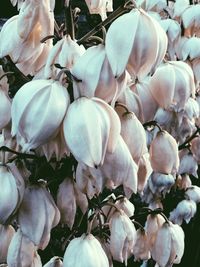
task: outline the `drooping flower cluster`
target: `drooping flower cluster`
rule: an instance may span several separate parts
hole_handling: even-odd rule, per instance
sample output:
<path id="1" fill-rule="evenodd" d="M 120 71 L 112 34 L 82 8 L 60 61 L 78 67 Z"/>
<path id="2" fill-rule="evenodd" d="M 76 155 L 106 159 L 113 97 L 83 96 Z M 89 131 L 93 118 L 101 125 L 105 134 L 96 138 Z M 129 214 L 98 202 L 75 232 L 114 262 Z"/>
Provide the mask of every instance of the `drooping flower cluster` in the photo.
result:
<path id="1" fill-rule="evenodd" d="M 183 222 L 189 223 L 197 211 L 197 205 L 200 201 L 200 187 L 192 184 L 191 176 L 198 177 L 200 139 L 199 135 L 200 119 L 200 54 L 199 45 L 200 31 L 199 4 L 191 5 L 186 1 L 145 0 L 127 1 L 123 7 L 125 14 L 120 14 L 108 27 L 104 42 L 86 47 L 70 35 L 67 25 L 55 31 L 59 40 L 53 44 L 52 37 L 54 33 L 54 0 L 36 0 L 12 1 L 13 6 L 18 4 L 19 14 L 9 19 L 4 25 L 0 33 L 0 58 L 5 58 L 15 64 L 19 74 L 30 80 L 18 88 L 13 100 L 9 97 L 10 81 L 3 75 L 15 75 L 15 73 L 5 73 L 4 62 L 0 70 L 0 163 L 1 192 L 0 197 L 0 241 L 0 264 L 6 264 L 10 267 L 41 267 L 40 250 L 45 250 L 50 243 L 53 228 L 60 227 L 65 233 L 62 250 L 63 262 L 60 257 L 53 257 L 43 266 L 48 267 L 113 267 L 113 261 L 123 262 L 127 267 L 129 259 L 146 262 L 151 258 L 161 267 L 166 267 L 180 263 L 184 252 L 184 233 L 181 227 Z M 112 0 L 85 1 L 90 14 L 100 14 L 103 26 L 108 14 L 113 11 Z M 181 190 L 184 196 L 165 217 L 164 198 L 173 191 Z M 135 214 L 134 198 L 140 199 L 141 206 L 146 206 L 142 214 L 146 216 L 146 222 L 141 225 L 137 220 L 138 210 Z M 71 1 L 65 1 L 65 8 L 71 10 Z"/>

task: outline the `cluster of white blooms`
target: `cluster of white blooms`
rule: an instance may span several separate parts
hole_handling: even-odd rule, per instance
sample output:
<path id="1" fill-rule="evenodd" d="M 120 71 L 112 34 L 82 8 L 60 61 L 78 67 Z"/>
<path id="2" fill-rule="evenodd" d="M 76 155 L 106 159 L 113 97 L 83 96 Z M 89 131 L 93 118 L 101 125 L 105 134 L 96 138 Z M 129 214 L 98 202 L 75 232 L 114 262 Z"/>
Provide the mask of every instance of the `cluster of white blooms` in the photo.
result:
<path id="1" fill-rule="evenodd" d="M 0 177 L 1 184 L 0 203 L 0 266 L 17 267 L 42 267 L 42 261 L 38 250 L 45 250 L 50 242 L 52 229 L 60 224 L 71 232 L 63 248 L 63 258 L 54 255 L 43 267 L 113 267 L 113 261 L 123 262 L 126 267 L 131 256 L 135 261 L 143 261 L 142 267 L 151 257 L 155 262 L 155 266 L 168 267 L 180 263 L 184 252 L 184 233 L 181 226 L 184 222 L 189 223 L 197 211 L 197 205 L 200 201 L 200 187 L 192 184 L 191 176 L 198 177 L 198 166 L 200 159 L 200 3 L 190 4 L 188 0 L 145 0 L 125 1 L 124 10 L 109 26 L 103 43 L 92 45 L 89 48 L 80 43 L 64 29 L 57 42 L 53 43 L 54 27 L 54 0 L 11 0 L 13 5 L 18 5 L 19 14 L 11 18 L 4 24 L 0 33 L 0 59 L 9 58 L 23 76 L 34 78 L 18 88 L 13 100 L 9 96 L 9 80 L 5 75 L 17 75 L 13 73 L 5 73 L 4 64 L 0 68 Z M 44 158 L 54 171 L 58 165 L 63 166 L 65 161 L 73 159 L 74 164 L 65 167 L 64 179 L 58 181 L 56 193 L 52 192 L 48 182 L 50 177 L 33 177 L 32 169 L 27 167 Z M 85 0 L 86 4 L 91 14 L 99 14 L 104 22 L 110 12 L 114 13 L 112 0 Z M 163 201 L 173 188 L 184 191 L 182 198 L 166 218 Z M 134 204 L 130 201 L 137 195 L 145 207 L 146 221 L 143 226 L 136 220 Z M 79 213 L 86 220 L 87 228 L 78 232 L 81 222 L 77 225 L 77 218 Z M 92 206 L 92 201 L 99 198 L 100 204 Z M 71 8 L 70 1 L 65 1 L 65 8 Z M 106 189 L 108 193 L 106 197 L 100 198 Z M 120 195 L 109 192 L 116 192 L 120 188 Z M 35 171 L 35 176 L 40 175 Z"/>

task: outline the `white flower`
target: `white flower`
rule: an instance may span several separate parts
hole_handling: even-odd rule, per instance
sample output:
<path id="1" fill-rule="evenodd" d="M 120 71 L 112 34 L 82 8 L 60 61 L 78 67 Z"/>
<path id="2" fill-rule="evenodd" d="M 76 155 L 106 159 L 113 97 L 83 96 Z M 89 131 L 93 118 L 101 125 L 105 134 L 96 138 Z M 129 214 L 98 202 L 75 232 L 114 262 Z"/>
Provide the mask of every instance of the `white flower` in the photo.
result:
<path id="1" fill-rule="evenodd" d="M 184 233 L 182 229 L 179 225 L 170 223 L 164 223 L 160 229 L 158 231 L 156 238 L 155 243 L 151 252 L 152 258 L 157 262 L 160 267 L 172 266 L 175 263 L 180 263 L 182 257 L 184 252 Z"/>
<path id="2" fill-rule="evenodd" d="M 60 126 L 66 113 L 69 103 L 69 95 L 65 87 L 62 86 L 58 81 L 50 80 L 35 80 L 27 83 L 22 86 L 14 97 L 11 110 L 12 122 L 12 135 L 15 136 L 16 135 L 18 143 L 23 147 L 23 150 L 35 149 L 44 144 L 51 139 L 56 136 Z"/>
<path id="3" fill-rule="evenodd" d="M 71 104 L 64 119 L 63 124 L 64 135 L 67 145 L 74 156 L 78 161 L 83 163 L 90 167 L 102 165 L 104 160 L 105 154 L 107 150 L 113 152 L 117 144 L 120 132 L 120 121 L 117 114 L 114 109 L 102 100 L 97 98 L 93 98 L 89 99 L 85 97 L 80 97 Z"/>
<path id="4" fill-rule="evenodd" d="M 157 172 L 165 174 L 173 174 L 177 172 L 179 167 L 179 166 L 178 146 L 176 140 L 166 131 L 159 131 L 156 136 L 152 142 L 150 146 L 150 152 L 149 150 L 150 156 L 150 160 L 152 167 L 155 172 Z"/>
<path id="5" fill-rule="evenodd" d="M 63 264 L 64 267 L 89 267 L 87 266 L 94 267 L 109 267 L 109 264 L 108 259 L 99 241 L 91 234 L 84 234 L 80 237 L 76 238 L 71 241 L 65 251 L 64 257 Z"/>
<path id="6" fill-rule="evenodd" d="M 124 71 L 127 67 L 128 72 L 135 78 L 137 77 L 140 81 L 151 71 L 152 67 L 154 67 L 160 63 L 164 57 L 167 47 L 167 37 L 164 31 L 161 27 L 156 20 L 149 16 L 144 10 L 140 9 L 133 9 L 127 14 L 125 14 L 117 18 L 111 25 L 108 30 L 105 43 L 106 53 L 112 69 L 114 76 L 119 77 Z"/>
<path id="7" fill-rule="evenodd" d="M 182 200 L 182 201 L 178 203 L 178 204 L 174 210 L 170 212 L 170 216 L 169 218 L 172 222 L 177 224 L 180 225 L 183 223 L 183 219 L 186 223 L 189 223 L 190 221 L 194 216 L 197 210 L 197 206 L 195 202 L 192 200 Z"/>
<path id="8" fill-rule="evenodd" d="M 112 216 L 109 222 L 110 232 L 111 232 L 110 239 L 110 250 L 114 260 L 116 260 L 120 262 L 124 262 L 126 266 L 127 265 L 127 261 L 130 256 L 131 256 L 135 242 L 136 238 L 136 230 L 134 225 L 126 214 L 122 211 L 120 212 L 116 211 Z"/>
<path id="9" fill-rule="evenodd" d="M 18 214 L 18 221 L 20 225 L 20 228 L 23 234 L 31 240 L 38 248 L 43 249 L 48 245 L 50 239 L 50 235 L 51 229 L 59 223 L 60 219 L 60 213 L 49 191 L 45 187 L 45 186 L 41 184 L 39 185 L 30 185 L 26 187 L 23 200 L 19 209 Z"/>

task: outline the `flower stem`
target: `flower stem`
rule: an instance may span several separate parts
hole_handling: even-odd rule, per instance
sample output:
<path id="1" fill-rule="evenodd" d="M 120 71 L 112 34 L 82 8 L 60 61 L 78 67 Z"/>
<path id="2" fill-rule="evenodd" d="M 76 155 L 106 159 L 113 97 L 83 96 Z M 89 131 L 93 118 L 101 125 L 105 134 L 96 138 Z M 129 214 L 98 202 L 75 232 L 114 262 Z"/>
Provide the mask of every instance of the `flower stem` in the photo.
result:
<path id="1" fill-rule="evenodd" d="M 162 132 L 163 131 L 161 127 L 158 123 L 157 121 L 149 121 L 145 123 L 144 122 L 143 127 L 146 128 L 149 126 L 154 126 L 158 127 L 159 131 Z"/>
<path id="2" fill-rule="evenodd" d="M 75 38 L 74 22 L 72 10 L 71 3 L 71 1 L 69 1 L 69 5 L 65 5 L 65 21 L 67 34 L 70 35 L 71 39 L 74 40 Z"/>
<path id="3" fill-rule="evenodd" d="M 200 133 L 200 129 L 198 126 L 197 129 L 184 143 L 178 146 L 178 149 L 181 150 L 187 147 L 188 143 L 192 141 L 196 136 L 197 138 L 197 134 Z"/>
<path id="4" fill-rule="evenodd" d="M 77 41 L 78 44 L 82 44 L 83 43 L 90 37 L 94 35 L 100 31 L 101 29 L 102 31 L 102 27 L 104 27 L 108 24 L 112 22 L 114 19 L 123 14 L 128 12 L 135 6 L 131 0 L 129 0 L 124 3 L 126 4 L 124 4 L 119 7 L 113 12 L 112 12 L 110 16 L 103 21 L 101 22 L 90 31 Z"/>

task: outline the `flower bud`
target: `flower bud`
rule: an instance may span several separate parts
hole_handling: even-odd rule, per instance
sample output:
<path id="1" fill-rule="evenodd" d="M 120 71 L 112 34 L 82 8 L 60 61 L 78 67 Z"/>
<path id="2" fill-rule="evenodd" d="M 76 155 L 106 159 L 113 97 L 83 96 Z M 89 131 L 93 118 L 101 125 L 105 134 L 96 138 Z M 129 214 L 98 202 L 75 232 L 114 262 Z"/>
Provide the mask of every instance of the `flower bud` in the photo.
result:
<path id="1" fill-rule="evenodd" d="M 110 239 L 110 249 L 113 259 L 118 261 L 120 262 L 124 262 L 127 267 L 127 261 L 130 256 L 131 256 L 135 242 L 136 238 L 136 230 L 134 225 L 126 214 L 122 211 L 120 212 L 116 211 L 112 216 L 112 217 L 109 223 L 110 231 L 111 232 Z"/>
<path id="2" fill-rule="evenodd" d="M 142 9 L 132 9 L 130 12 L 119 17 L 112 23 L 108 30 L 106 37 L 105 45 L 106 51 L 114 76 L 119 77 L 124 71 L 127 68 L 128 71 L 135 79 L 137 76 L 140 82 L 151 70 L 159 56 L 160 61 L 156 63 L 158 64 L 161 62 L 165 54 L 167 46 L 167 40 L 166 35 L 167 34 L 163 33 L 162 46 L 164 46 L 162 56 L 159 55 L 161 48 L 161 43 L 159 39 L 160 31 L 164 32 L 160 25 Z M 133 24 L 133 27 L 128 27 Z M 146 31 L 143 31 L 145 27 Z"/>
<path id="3" fill-rule="evenodd" d="M 0 225 L 0 241 L 1 239 L 0 246 L 0 263 L 3 263 L 7 261 L 7 258 L 8 248 L 15 232 L 15 229 L 10 225 Z"/>
<path id="4" fill-rule="evenodd" d="M 197 205 L 200 201 L 200 187 L 199 187 L 195 185 L 188 187 L 185 193 L 185 195 L 189 200 L 193 200 Z"/>
<path id="5" fill-rule="evenodd" d="M 25 235 L 24 236 L 19 228 L 18 230 L 14 235 L 11 241 L 8 251 L 7 261 L 9 267 L 28 267 L 26 266 L 35 267 L 42 267 L 42 264 L 39 256 L 36 250 L 36 247 L 32 241 Z"/>
<path id="6" fill-rule="evenodd" d="M 197 210 L 197 206 L 195 202 L 192 200 L 181 200 L 183 201 L 179 202 L 175 209 L 170 212 L 170 216 L 169 218 L 172 222 L 177 224 L 180 225 L 183 223 L 183 219 L 187 224 L 190 222 L 191 218 L 193 218 Z"/>
<path id="7" fill-rule="evenodd" d="M 135 258 L 135 261 L 144 260 L 148 260 L 150 258 L 150 254 L 149 247 L 148 239 L 147 235 L 145 231 L 141 229 L 138 229 L 135 243 L 133 251 L 133 254 Z"/>
<path id="8" fill-rule="evenodd" d="M 95 267 L 97 266 L 97 262 L 99 267 L 109 267 L 109 264 L 108 259 L 99 241 L 91 234 L 84 234 L 80 237 L 76 238 L 71 241 L 65 251 L 64 257 L 63 264 L 64 267 L 70 267 L 74 266 L 79 267 L 87 267 L 85 266 Z"/>
<path id="9" fill-rule="evenodd" d="M 161 131 L 159 132 L 158 132 L 155 138 L 152 142 L 150 146 L 150 159 L 153 170 L 156 172 L 167 174 L 172 174 L 176 173 L 179 167 L 179 166 L 178 146 L 176 140 L 166 131 Z"/>
<path id="10" fill-rule="evenodd" d="M 15 96 L 13 100 L 11 113 L 12 115 L 12 135 L 15 136 L 16 135 L 18 143 L 22 146 L 24 151 L 30 149 L 34 149 L 44 144 L 56 135 L 59 128 L 61 124 L 66 112 L 69 104 L 69 96 L 67 92 L 65 87 L 61 86 L 58 81 L 48 80 L 35 80 L 30 82 L 29 82 L 22 86 Z"/>
<path id="11" fill-rule="evenodd" d="M 18 220 L 22 233 L 28 237 L 36 246 L 41 249 L 45 249 L 49 242 L 51 229 L 59 223 L 60 219 L 60 213 L 49 191 L 44 187 L 46 186 L 39 184 L 41 185 L 29 185 L 25 190 L 24 197 L 19 210 L 18 215 Z"/>
<path id="12" fill-rule="evenodd" d="M 117 144 L 120 132 L 120 121 L 114 109 L 101 99 L 95 98 L 89 99 L 85 97 L 81 97 L 76 100 L 70 105 L 66 115 L 63 123 L 64 135 L 67 145 L 74 156 L 78 161 L 83 163 L 90 167 L 94 168 L 96 166 L 102 165 L 105 156 L 106 150 L 113 152 Z M 76 135 L 81 131 L 82 135 Z"/>
<path id="13" fill-rule="evenodd" d="M 153 249 L 152 250 L 152 257 L 158 264 L 161 267 L 171 266 L 174 263 L 180 263 L 182 257 L 184 252 L 184 233 L 181 227 L 178 225 L 166 222 L 162 226 L 158 231 Z"/>
<path id="14" fill-rule="evenodd" d="M 2 191 L 0 195 L 0 222 L 1 224 L 5 224 L 10 220 L 11 216 L 15 214 L 20 204 L 21 204 L 24 193 L 24 187 L 25 187 L 23 178 L 22 178 L 20 173 L 14 164 L 13 163 L 5 166 L 0 166 L 0 173 L 1 185 Z"/>

